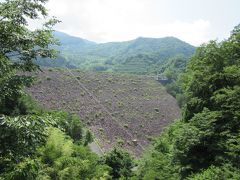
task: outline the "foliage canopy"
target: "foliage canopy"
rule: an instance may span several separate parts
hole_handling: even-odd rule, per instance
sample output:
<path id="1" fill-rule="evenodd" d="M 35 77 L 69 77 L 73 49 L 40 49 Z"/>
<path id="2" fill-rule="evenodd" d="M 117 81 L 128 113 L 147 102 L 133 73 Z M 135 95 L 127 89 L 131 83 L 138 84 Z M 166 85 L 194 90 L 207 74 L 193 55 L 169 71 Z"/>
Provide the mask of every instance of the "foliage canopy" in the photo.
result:
<path id="1" fill-rule="evenodd" d="M 169 127 L 159 138 L 155 143 L 154 147 L 143 161 L 138 175 L 143 178 L 148 177 L 156 177 L 169 178 L 170 174 L 166 172 L 171 172 L 171 178 L 176 175 L 175 179 L 189 178 L 190 179 L 222 179 L 223 176 L 227 179 L 239 179 L 240 147 L 240 143 L 239 139 L 240 135 L 240 111 L 239 113 L 240 105 L 240 26 L 238 26 L 232 31 L 231 38 L 219 43 L 212 41 L 199 47 L 193 57 L 188 64 L 186 72 L 182 75 L 183 85 L 182 83 L 186 98 L 186 104 L 183 109 L 183 117 L 180 121 Z M 161 162 L 156 161 L 161 158 Z M 219 172 L 223 171 L 224 175 Z"/>

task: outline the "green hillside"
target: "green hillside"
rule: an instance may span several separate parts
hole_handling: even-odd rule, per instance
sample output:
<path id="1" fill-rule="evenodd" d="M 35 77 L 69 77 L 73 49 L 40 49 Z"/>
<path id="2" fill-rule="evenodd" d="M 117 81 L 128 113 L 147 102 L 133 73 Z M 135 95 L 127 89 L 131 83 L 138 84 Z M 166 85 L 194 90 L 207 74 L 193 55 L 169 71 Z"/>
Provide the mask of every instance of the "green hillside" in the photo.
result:
<path id="1" fill-rule="evenodd" d="M 64 33 L 59 32 L 55 32 L 54 34 L 56 38 L 60 40 L 61 45 L 55 48 L 59 50 L 59 57 L 64 60 L 64 64 L 68 64 L 68 66 L 76 67 L 87 70 L 102 71 L 123 72 L 137 74 L 149 74 L 159 72 L 162 66 L 170 59 L 181 56 L 184 59 L 188 59 L 194 53 L 195 47 L 192 46 L 178 39 L 173 37 L 157 38 L 145 38 L 141 37 L 130 41 L 120 42 L 114 42 L 97 44 L 93 42 L 83 39 L 76 37 L 70 36 Z M 44 63 L 40 63 L 40 65 L 49 66 Z M 58 64 L 57 66 L 63 67 Z"/>

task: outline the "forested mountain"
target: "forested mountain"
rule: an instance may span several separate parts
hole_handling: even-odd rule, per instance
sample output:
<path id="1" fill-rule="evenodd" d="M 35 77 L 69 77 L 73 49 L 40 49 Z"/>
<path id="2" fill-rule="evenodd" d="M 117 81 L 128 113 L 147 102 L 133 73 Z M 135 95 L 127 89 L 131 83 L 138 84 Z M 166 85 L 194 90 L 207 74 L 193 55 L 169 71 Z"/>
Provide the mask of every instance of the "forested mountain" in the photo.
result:
<path id="1" fill-rule="evenodd" d="M 89 41 L 88 40 L 73 36 L 71 36 L 65 33 L 57 31 L 55 31 L 54 30 L 53 35 L 60 40 L 62 46 L 60 47 L 64 47 L 68 46 L 75 47 L 73 46 L 77 47 L 86 46 L 96 44 L 95 42 Z"/>
<path id="2" fill-rule="evenodd" d="M 178 39 L 173 37 L 157 38 L 146 38 L 140 37 L 131 41 L 103 43 L 99 44 L 76 37 L 70 36 L 64 33 L 59 32 L 55 31 L 54 36 L 59 40 L 61 45 L 58 47 L 56 46 L 54 47 L 60 51 L 59 57 L 64 60 L 64 64 L 77 67 L 83 69 L 93 70 L 100 71 L 106 71 L 125 72 L 137 74 L 146 74 L 155 73 L 159 71 L 161 65 L 165 64 L 169 59 L 179 56 L 183 57 L 184 59 L 188 59 L 193 53 L 195 49 L 194 47 Z M 40 64 L 48 66 L 48 64 L 42 63 Z"/>

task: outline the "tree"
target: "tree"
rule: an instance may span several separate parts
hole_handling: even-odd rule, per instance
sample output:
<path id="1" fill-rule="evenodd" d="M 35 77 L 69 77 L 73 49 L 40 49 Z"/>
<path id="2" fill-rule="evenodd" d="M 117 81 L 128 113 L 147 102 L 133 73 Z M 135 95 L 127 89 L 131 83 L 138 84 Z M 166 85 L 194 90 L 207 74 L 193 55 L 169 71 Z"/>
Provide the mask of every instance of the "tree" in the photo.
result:
<path id="1" fill-rule="evenodd" d="M 140 178 L 146 178 L 171 179 L 168 177 L 174 177 L 174 179 L 239 179 L 240 165 L 240 107 L 240 26 L 237 26 L 232 32 L 230 38 L 219 43 L 212 41 L 199 47 L 187 66 L 186 72 L 182 76 L 182 87 L 184 91 L 186 99 L 186 104 L 182 110 L 183 114 L 182 119 L 170 126 L 156 141 L 152 150 L 148 154 L 147 158 L 143 160 L 138 172 Z"/>
<path id="2" fill-rule="evenodd" d="M 84 142 L 84 146 L 87 146 L 88 144 L 93 142 L 93 137 L 90 131 L 88 130 L 87 129 Z"/>
<path id="3" fill-rule="evenodd" d="M 53 29 L 51 28 L 59 21 L 54 18 L 52 18 L 43 24 L 42 28 L 31 31 L 27 28 L 29 19 L 35 20 L 41 17 L 47 18 L 47 11 L 44 6 L 47 0 L 7 0 L 0 3 L 0 89 L 1 93 L 0 98 L 0 113 L 5 114 L 11 114 L 17 106 L 17 102 L 23 92 L 22 88 L 32 82 L 32 78 L 19 74 L 22 71 L 34 71 L 39 67 L 32 61 L 39 57 L 45 58 L 48 57 L 53 58 L 56 52 L 48 46 L 57 43 L 52 34 Z"/>
<path id="4" fill-rule="evenodd" d="M 35 153 L 37 148 L 43 144 L 47 135 L 45 130 L 46 128 L 55 124 L 55 120 L 48 116 L 43 117 L 34 115 L 28 116 L 7 117 L 6 116 L 0 117 L 0 146 L 1 144 L 0 151 L 0 174 L 7 170 L 11 169 L 10 167 L 14 164 L 20 161 L 24 158 Z"/>
<path id="5" fill-rule="evenodd" d="M 107 154 L 106 155 L 104 158 L 104 163 L 110 167 L 111 167 L 111 170 L 110 175 L 115 179 L 119 179 L 117 178 L 123 177 L 128 178 L 132 176 L 132 170 L 133 166 L 134 166 L 132 157 L 125 151 L 120 149 L 114 148 L 112 151 Z"/>
<path id="6" fill-rule="evenodd" d="M 183 111 L 184 115 L 182 122 L 185 122 L 185 126 L 184 130 L 179 130 L 178 138 L 176 140 L 174 144 L 176 161 L 183 167 L 182 172 L 183 176 L 186 176 L 193 172 L 198 172 L 211 166 L 214 165 L 220 166 L 228 161 L 230 163 L 235 167 L 239 168 L 240 158 L 239 154 L 240 116 L 239 110 L 240 108 L 240 26 L 237 26 L 232 32 L 231 36 L 229 39 L 219 43 L 212 41 L 208 44 L 204 45 L 197 49 L 196 53 L 188 65 L 185 75 L 185 81 L 183 86 L 185 90 L 187 101 L 186 105 Z"/>

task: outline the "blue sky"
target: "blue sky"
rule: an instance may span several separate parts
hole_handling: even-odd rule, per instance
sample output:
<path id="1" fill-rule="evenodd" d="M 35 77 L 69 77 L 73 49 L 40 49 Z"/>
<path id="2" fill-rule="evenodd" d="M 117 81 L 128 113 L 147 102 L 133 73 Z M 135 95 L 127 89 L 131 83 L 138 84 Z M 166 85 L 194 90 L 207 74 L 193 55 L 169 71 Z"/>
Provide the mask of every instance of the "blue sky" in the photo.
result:
<path id="1" fill-rule="evenodd" d="M 64 32 L 90 40 L 98 42 L 123 41 L 133 39 L 140 36 L 145 37 L 155 37 L 174 36 L 194 45 L 199 45 L 212 39 L 216 39 L 221 40 L 228 37 L 233 27 L 240 23 L 240 0 L 50 0 L 47 6 L 51 14 L 57 17 L 63 22 L 56 26 L 56 29 Z"/>

